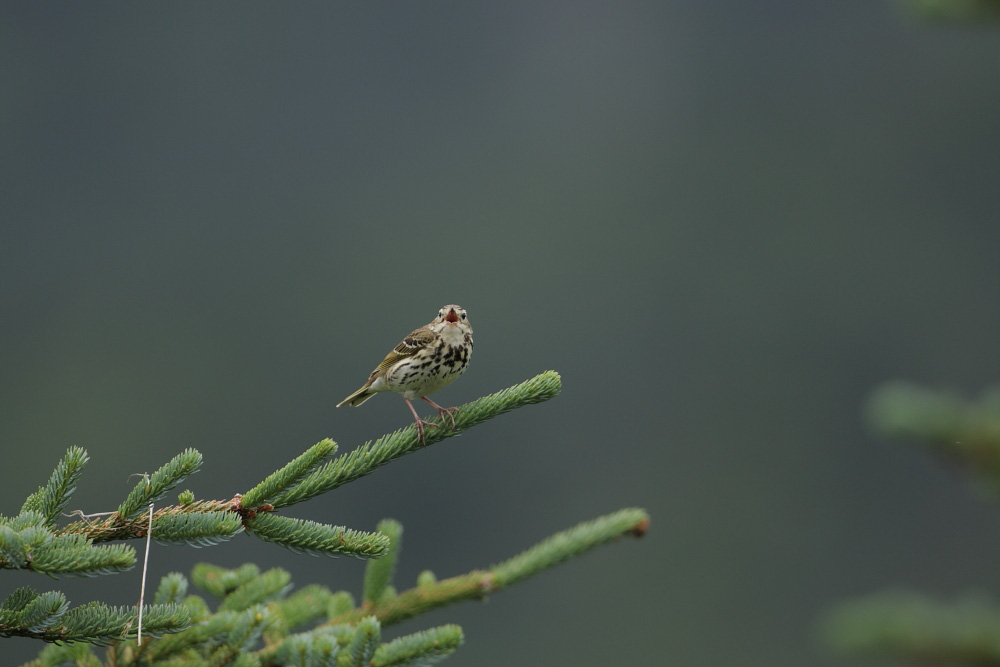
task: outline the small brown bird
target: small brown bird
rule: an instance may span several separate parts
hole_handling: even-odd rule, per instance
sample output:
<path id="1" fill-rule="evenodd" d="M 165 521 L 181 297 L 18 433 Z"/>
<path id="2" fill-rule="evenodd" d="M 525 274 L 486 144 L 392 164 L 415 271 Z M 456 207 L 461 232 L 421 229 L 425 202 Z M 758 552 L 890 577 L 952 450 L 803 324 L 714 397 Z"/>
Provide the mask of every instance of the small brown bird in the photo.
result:
<path id="1" fill-rule="evenodd" d="M 473 332 L 465 309 L 457 305 L 445 305 L 430 323 L 415 330 L 403 339 L 382 361 L 370 375 L 367 382 L 337 405 L 359 406 L 377 393 L 390 391 L 402 394 L 414 418 L 420 442 L 425 444 L 424 426 L 438 427 L 435 423 L 421 420 L 410 400 L 419 397 L 436 409 L 440 415 L 447 415 L 454 429 L 455 423 L 452 413 L 458 411 L 457 407 L 443 408 L 426 396 L 451 383 L 463 373 L 468 365 L 473 347 Z"/>

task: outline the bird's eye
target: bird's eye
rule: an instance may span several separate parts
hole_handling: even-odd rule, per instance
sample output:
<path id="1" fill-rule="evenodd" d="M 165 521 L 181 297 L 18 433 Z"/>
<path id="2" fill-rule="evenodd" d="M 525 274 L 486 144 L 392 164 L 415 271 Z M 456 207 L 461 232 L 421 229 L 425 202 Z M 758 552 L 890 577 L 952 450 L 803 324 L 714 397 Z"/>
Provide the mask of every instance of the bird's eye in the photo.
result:
<path id="1" fill-rule="evenodd" d="M 463 312 L 461 315 L 461 317 L 463 320 L 467 318 L 467 314 Z"/>

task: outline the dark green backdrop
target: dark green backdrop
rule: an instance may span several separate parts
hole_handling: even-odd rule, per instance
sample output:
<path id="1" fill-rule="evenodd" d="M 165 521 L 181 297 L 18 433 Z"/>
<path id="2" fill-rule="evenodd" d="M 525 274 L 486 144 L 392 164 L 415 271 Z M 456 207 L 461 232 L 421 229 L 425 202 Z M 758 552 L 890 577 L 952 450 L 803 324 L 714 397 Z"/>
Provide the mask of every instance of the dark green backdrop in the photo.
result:
<path id="1" fill-rule="evenodd" d="M 346 449 L 410 421 L 402 399 L 382 395 L 360 409 L 334 409 L 400 337 L 452 301 L 468 308 L 478 344 L 468 374 L 434 398 L 451 406 L 554 368 L 563 374 L 563 395 L 485 425 L 302 507 L 298 515 L 369 530 L 389 515 L 407 527 L 397 584 L 408 587 L 424 567 L 449 576 L 511 555 L 553 531 L 623 506 L 646 506 L 654 517 L 649 536 L 609 547 L 481 603 L 444 609 L 398 630 L 458 621 L 468 637 L 455 665 L 553 664 L 842 665 L 816 638 L 816 619 L 837 600 L 888 586 L 910 585 L 943 595 L 996 586 L 997 507 L 979 502 L 958 474 L 924 455 L 868 435 L 861 410 L 871 386 L 898 377 L 975 393 L 1000 378 L 1000 194 L 1000 32 L 994 27 L 929 25 L 912 19 L 893 2 L 726 2 L 553 3 L 203 4 L 17 3 L 0 8 L 0 433 L 4 462 L 0 511 L 13 514 L 70 444 L 84 446 L 93 458 L 72 507 L 111 510 L 141 473 L 192 445 L 206 456 L 203 471 L 185 484 L 201 497 L 230 497 L 326 435 Z M 358 592 L 363 563 L 350 559 L 316 560 L 243 537 L 213 549 L 157 548 L 150 561 L 154 578 L 203 560 L 288 567 L 299 585 L 316 581 Z M 4 573 L 0 595 L 24 583 L 65 590 L 73 601 L 135 602 L 140 572 L 92 580 L 48 580 Z M 34 654 L 37 644 L 7 639 L 0 649 L 12 662 Z"/>

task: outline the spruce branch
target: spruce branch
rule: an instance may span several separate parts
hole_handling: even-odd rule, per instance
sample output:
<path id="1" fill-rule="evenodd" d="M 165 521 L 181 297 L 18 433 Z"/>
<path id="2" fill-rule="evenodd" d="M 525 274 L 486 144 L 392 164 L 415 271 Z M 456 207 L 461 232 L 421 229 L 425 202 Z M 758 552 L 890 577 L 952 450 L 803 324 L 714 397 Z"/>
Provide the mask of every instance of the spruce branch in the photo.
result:
<path id="1" fill-rule="evenodd" d="M 183 574 L 175 572 L 166 575 L 162 578 L 154 596 L 154 604 L 181 604 L 186 596 L 188 589 L 188 580 Z"/>
<path id="2" fill-rule="evenodd" d="M 366 616 L 357 623 L 353 637 L 346 648 L 346 660 L 342 663 L 347 667 L 366 667 L 370 664 L 381 639 L 381 624 L 374 616 Z"/>
<path id="3" fill-rule="evenodd" d="M 355 608 L 355 601 L 353 595 L 347 591 L 340 591 L 333 594 L 327 606 L 326 612 L 329 618 L 334 618 L 348 612 Z"/>
<path id="4" fill-rule="evenodd" d="M 425 445 L 421 443 L 414 426 L 410 426 L 365 443 L 356 449 L 325 464 L 304 478 L 299 484 L 279 494 L 271 501 L 274 507 L 283 507 L 305 501 L 370 473 L 379 467 L 408 453 L 415 452 L 442 440 L 455 436 L 480 423 L 520 407 L 545 401 L 557 395 L 561 388 L 561 377 L 554 371 L 547 371 L 531 379 L 488 396 L 475 400 L 460 407 L 453 428 L 439 417 L 436 422 L 440 427 L 426 431 Z"/>
<path id="5" fill-rule="evenodd" d="M 57 591 L 50 591 L 38 595 L 22 608 L 18 615 L 17 621 L 21 628 L 31 636 L 39 634 L 56 623 L 68 609 L 68 603 L 64 595 Z"/>
<path id="6" fill-rule="evenodd" d="M 0 567 L 21 567 L 49 573 L 94 574 L 133 566 L 135 552 L 124 544 L 94 545 L 98 542 L 146 537 L 162 542 L 208 545 L 227 540 L 243 531 L 302 553 L 373 558 L 366 570 L 360 607 L 349 593 L 312 585 L 290 596 L 291 576 L 280 567 L 263 572 L 252 563 L 232 570 L 206 565 L 195 566 L 190 582 L 221 600 L 214 614 L 200 596 L 188 594 L 188 579 L 176 572 L 162 577 L 151 607 L 142 606 L 145 635 L 167 637 L 140 644 L 135 641 L 136 609 L 119 609 L 95 602 L 71 609 L 62 593 L 18 590 L 0 605 L 0 634 L 19 634 L 53 641 L 110 644 L 108 667 L 206 665 L 255 667 L 290 664 L 401 667 L 433 664 L 451 654 L 464 640 L 458 626 L 440 626 L 381 644 L 383 626 L 462 599 L 478 599 L 625 534 L 642 535 L 648 527 L 649 517 L 642 509 L 623 510 L 558 533 L 523 553 L 493 567 L 438 581 L 431 571 L 422 572 L 415 588 L 398 594 L 391 584 L 401 544 L 402 526 L 389 518 L 379 523 L 377 532 L 365 532 L 278 515 L 273 510 L 306 500 L 369 473 L 392 460 L 424 448 L 412 426 L 386 435 L 336 459 L 333 440 L 322 440 L 247 491 L 228 500 L 196 500 L 190 492 L 181 493 L 178 504 L 154 510 L 151 504 L 199 468 L 202 458 L 196 450 L 187 449 L 134 487 L 115 513 L 93 521 L 87 517 L 58 529 L 52 523 L 72 491 L 87 454 L 71 448 L 46 485 L 30 496 L 17 518 L 0 517 Z M 438 417 L 440 428 L 428 435 L 427 444 L 433 444 L 512 409 L 549 399 L 560 391 L 560 375 L 551 371 L 461 407 L 452 430 Z M 101 664 L 88 651 L 68 648 L 43 652 L 45 667 L 71 661 L 78 665 Z M 293 628 L 325 617 L 325 623 L 304 632 L 289 634 Z"/>
<path id="7" fill-rule="evenodd" d="M 253 653 L 240 653 L 232 663 L 232 667 L 260 667 L 259 661 Z M 180 665 L 179 667 L 189 667 L 186 665 Z"/>
<path id="8" fill-rule="evenodd" d="M 20 636 L 52 641 L 84 641 L 90 644 L 105 645 L 114 640 L 135 635 L 137 608 L 110 607 L 96 601 L 70 609 L 63 593 L 53 591 L 40 594 L 29 588 L 20 588 L 9 596 L 0 606 L 0 636 Z M 167 604 L 144 607 L 144 632 L 154 636 L 182 630 L 190 624 L 190 615 L 185 607 Z"/>
<path id="9" fill-rule="evenodd" d="M 76 483 L 83 469 L 89 458 L 86 451 L 79 447 L 71 446 L 56 467 L 45 486 L 41 487 L 27 498 L 21 509 L 21 514 L 28 512 L 37 512 L 44 517 L 47 526 L 54 526 L 56 519 L 65 508 L 70 496 L 75 490 Z"/>
<path id="10" fill-rule="evenodd" d="M 273 603 L 279 623 L 274 628 L 277 632 L 272 636 L 264 636 L 270 644 L 280 640 L 280 636 L 304 624 L 327 615 L 327 610 L 334 598 L 334 594 L 322 585 L 312 584 L 298 590 L 284 599 L 278 600 Z"/>
<path id="11" fill-rule="evenodd" d="M 429 571 L 422 572 L 418 586 L 398 594 L 389 594 L 390 588 L 385 588 L 374 603 L 367 599 L 356 609 L 349 593 L 341 592 L 333 595 L 328 604 L 328 620 L 322 628 L 352 628 L 371 619 L 383 626 L 391 625 L 454 602 L 473 599 L 485 599 L 490 594 L 600 545 L 627 535 L 642 536 L 649 528 L 649 516 L 643 509 L 629 508 L 583 523 L 554 535 L 515 557 L 484 570 L 478 570 L 438 581 Z M 390 662 L 404 646 L 421 645 L 429 638 L 412 636 L 384 654 L 385 664 L 429 664 L 444 657 L 461 643 L 461 630 L 448 629 L 441 632 L 453 639 L 439 645 L 442 651 L 440 657 L 428 648 L 428 656 L 408 662 Z M 263 666 L 275 667 L 284 664 L 281 660 L 288 637 L 281 640 L 271 636 L 269 645 L 257 652 Z M 399 543 L 395 541 L 393 549 L 398 557 Z M 366 571 L 366 590 L 369 585 Z M 383 664 L 373 659 L 372 664 Z"/>
<path id="12" fill-rule="evenodd" d="M 282 596 L 291 588 L 291 574 L 282 568 L 273 568 L 245 582 L 228 594 L 219 606 L 219 611 L 244 611 L 260 604 Z"/>
<path id="13" fill-rule="evenodd" d="M 558 533 L 516 556 L 490 568 L 493 578 L 493 584 L 497 589 L 501 589 L 609 541 L 617 539 L 626 534 L 641 536 L 649 529 L 649 515 L 642 509 L 628 508 L 599 518 Z"/>
<path id="14" fill-rule="evenodd" d="M 94 576 L 131 569 L 135 562 L 135 551 L 132 547 L 120 544 L 110 545 L 93 545 L 90 541 L 78 536 L 68 535 L 55 537 L 50 541 L 34 549 L 26 568 L 53 576 L 64 574 L 84 576 Z"/>
<path id="15" fill-rule="evenodd" d="M 365 616 L 372 615 L 386 625 L 399 622 L 438 607 L 464 600 L 485 598 L 490 594 L 600 545 L 627 535 L 642 536 L 649 528 L 649 515 L 642 509 L 630 508 L 597 518 L 556 534 L 515 557 L 495 565 L 487 570 L 474 570 L 465 574 L 417 586 L 392 597 L 384 596 L 374 604 L 367 602 L 360 607 L 330 619 L 329 624 L 355 623 Z"/>
<path id="16" fill-rule="evenodd" d="M 274 522 L 255 523 L 257 519 L 273 510 L 307 500 L 367 474 L 389 461 L 424 448 L 417 439 L 415 428 L 411 426 L 365 443 L 356 449 L 331 461 L 325 461 L 336 452 L 336 444 L 330 439 L 321 441 L 298 457 L 270 475 L 243 496 L 237 495 L 232 500 L 208 500 L 192 501 L 188 493 L 183 503 L 158 508 L 154 514 L 154 539 L 178 541 L 177 527 L 185 525 L 181 519 L 165 520 L 168 516 L 209 514 L 219 512 L 233 512 L 243 518 L 243 526 L 259 536 L 267 535 L 279 543 L 284 535 Z M 135 486 L 116 513 L 101 519 L 72 522 L 58 531 L 62 534 L 78 534 L 97 542 L 143 538 L 147 530 L 147 518 L 138 515 L 153 501 L 161 497 L 201 465 L 202 457 L 195 449 L 188 449 Z M 548 371 L 529 380 L 461 406 L 455 429 L 439 428 L 426 436 L 428 445 L 456 435 L 482 422 L 519 407 L 545 401 L 559 393 L 561 386 L 560 376 L 555 371 Z M 219 523 L 215 530 L 210 529 L 211 521 L 195 517 L 187 525 L 203 527 L 206 532 L 192 537 L 195 543 L 222 541 L 236 534 L 234 520 Z M 314 553 L 327 553 L 329 545 L 318 539 L 319 547 L 311 547 L 308 539 L 301 545 L 280 542 L 291 548 Z M 367 557 L 363 548 L 351 554 Z M 158 536 L 157 524 L 164 528 Z"/>
<path id="17" fill-rule="evenodd" d="M 337 445 L 333 440 L 324 439 L 277 471 L 270 475 L 242 497 L 242 505 L 247 508 L 255 508 L 274 500 L 278 494 L 295 485 L 337 452 Z"/>
<path id="18" fill-rule="evenodd" d="M 235 622 L 226 639 L 226 644 L 239 653 L 250 651 L 255 645 L 272 619 L 272 613 L 263 605 L 256 605 L 243 611 L 235 616 Z"/>
<path id="19" fill-rule="evenodd" d="M 58 531 L 62 534 L 72 534 L 84 536 L 96 542 L 101 542 L 145 538 L 148 527 L 148 513 L 138 514 L 127 520 L 123 520 L 117 512 L 101 519 L 77 521 L 66 525 Z M 168 516 L 194 514 L 209 514 L 221 512 L 237 512 L 235 501 L 203 500 L 185 504 L 165 506 L 156 509 L 153 516 L 154 528 L 154 537 L 156 537 L 156 525 Z"/>
<path id="20" fill-rule="evenodd" d="M 448 624 L 404 636 L 382 645 L 376 650 L 371 662 L 372 667 L 414 667 L 434 664 L 451 654 L 465 642 L 462 628 L 456 625 Z"/>
<path id="21" fill-rule="evenodd" d="M 82 667 L 101 667 L 100 661 L 91 653 L 88 645 L 80 643 L 50 645 L 43 649 L 36 660 L 27 663 L 22 667 L 61 667 L 65 666 Z"/>
<path id="22" fill-rule="evenodd" d="M 389 544 L 388 551 L 380 558 L 371 560 L 366 564 L 363 589 L 363 601 L 372 604 L 376 603 L 386 592 L 392 583 L 393 576 L 400 547 L 403 528 L 399 522 L 392 519 L 383 519 L 377 526 L 377 531 L 388 538 Z"/>
<path id="23" fill-rule="evenodd" d="M 178 667 L 193 665 L 236 665 L 243 654 L 258 641 L 263 632 L 273 620 L 271 613 L 264 606 L 258 605 L 241 612 L 221 611 L 206 617 L 199 623 L 187 629 L 141 647 L 141 651 L 131 644 L 124 648 L 125 659 L 109 661 L 109 667 L 120 665 L 154 666 L 168 665 L 170 660 L 177 660 Z M 259 664 L 259 660 L 253 659 L 249 664 Z"/>
<path id="24" fill-rule="evenodd" d="M 1000 606 L 982 595 L 971 595 L 952 603 L 943 603 L 914 592 L 887 591 L 841 604 L 827 615 L 824 630 L 829 642 L 843 650 L 878 654 L 909 663 L 951 665 L 1000 666 Z M 1000 389 L 989 391 L 976 401 L 965 400 L 953 392 L 934 390 L 903 382 L 893 382 L 876 389 L 868 403 L 869 420 L 884 435 L 919 439 L 935 452 L 971 465 L 994 493 L 1000 490 Z"/>
<path id="25" fill-rule="evenodd" d="M 522 553 L 487 570 L 481 570 L 439 581 L 427 570 L 420 575 L 417 587 L 396 595 L 390 586 L 392 569 L 369 568 L 365 577 L 366 598 L 358 609 L 348 592 L 333 593 L 320 586 L 309 586 L 289 596 L 290 574 L 279 567 L 263 572 L 251 563 L 232 570 L 201 563 L 191 573 L 191 582 L 222 600 L 214 614 L 200 597 L 187 595 L 188 579 L 176 572 L 163 576 L 156 590 L 154 606 L 143 608 L 150 636 L 168 635 L 139 645 L 134 641 L 135 609 L 117 609 L 94 603 L 70 610 L 61 593 L 38 594 L 28 589 L 18 590 L 0 605 L 0 634 L 16 634 L 58 641 L 84 641 L 94 644 L 111 644 L 107 667 L 215 665 L 354 665 L 392 667 L 431 665 L 450 655 L 464 641 L 459 626 L 443 626 L 407 635 L 382 645 L 382 627 L 461 599 L 479 599 L 594 547 L 626 535 L 642 535 L 649 527 L 648 515 L 641 509 L 625 509 L 562 531 Z M 386 519 L 378 527 L 392 537 L 392 558 L 399 556 L 401 525 Z M 289 634 L 290 629 L 326 615 L 326 623 L 305 632 Z M 57 665 L 71 654 L 50 652 L 41 656 L 54 662 L 35 661 L 31 666 Z M 76 653 L 74 663 L 99 665 L 88 654 Z M 263 637 L 264 648 L 257 649 Z"/>
<path id="26" fill-rule="evenodd" d="M 385 554 L 389 546 L 389 538 L 377 532 L 373 533 L 348 529 L 341 526 L 332 526 L 311 521 L 292 518 L 265 513 L 247 521 L 247 530 L 264 541 L 274 542 L 296 552 L 328 556 L 349 555 L 361 558 L 377 558 Z"/>
<path id="27" fill-rule="evenodd" d="M 196 449 L 188 448 L 160 468 L 146 479 L 142 479 L 133 489 L 117 510 L 118 521 L 127 521 L 133 519 L 151 503 L 159 499 L 187 477 L 197 471 L 202 462 L 202 456 Z"/>
<path id="28" fill-rule="evenodd" d="M 337 667 L 340 648 L 337 638 L 328 628 L 320 628 L 315 630 L 291 636 L 283 645 L 277 657 L 281 664 L 290 667 Z"/>
<path id="29" fill-rule="evenodd" d="M 996 490 L 1000 490 L 1000 388 L 987 391 L 977 401 L 967 401 L 952 391 L 934 390 L 905 382 L 892 382 L 879 387 L 868 401 L 868 420 L 879 433 L 886 436 L 915 439 L 925 443 L 934 451 L 967 462 L 993 484 Z"/>
<path id="30" fill-rule="evenodd" d="M 422 667 L 437 663 L 455 651 L 464 641 L 462 630 L 458 625 L 445 625 L 403 636 L 384 644 L 378 645 L 380 630 L 379 622 L 372 617 L 366 617 L 355 626 L 345 625 L 319 627 L 309 631 L 289 636 L 274 652 L 273 663 L 283 665 L 335 666 L 362 665 L 366 667 Z"/>
<path id="31" fill-rule="evenodd" d="M 170 634 L 152 643 L 143 645 L 141 654 L 133 645 L 116 645 L 123 653 L 131 652 L 138 657 L 143 658 L 149 662 L 136 661 L 140 664 L 159 665 L 165 660 L 190 653 L 196 647 L 213 645 L 222 641 L 234 627 L 238 617 L 235 612 L 220 612 L 212 614 L 204 604 L 203 600 L 196 596 L 189 596 L 184 603 L 192 618 L 191 626 L 179 632 Z M 111 665 L 129 665 L 128 659 L 120 659 L 115 661 L 111 661 Z"/>
<path id="32" fill-rule="evenodd" d="M 44 639 L 48 641 L 84 641 L 90 644 L 105 645 L 125 637 L 132 637 L 136 635 L 138 610 L 134 607 L 112 607 L 96 601 L 78 607 L 72 608 L 63 616 L 59 630 Z M 144 634 L 153 637 L 159 637 L 166 633 L 176 632 L 185 629 L 190 623 L 190 616 L 186 607 L 175 605 L 152 605 L 144 607 Z"/>
<path id="33" fill-rule="evenodd" d="M 1000 0 L 908 0 L 907 4 L 912 11 L 923 18 L 930 20 L 939 20 L 960 22 L 967 21 L 993 21 L 1000 20 Z"/>
<path id="34" fill-rule="evenodd" d="M 152 528 L 152 539 L 164 544 L 184 543 L 197 547 L 214 545 L 230 539 L 244 530 L 243 523 L 239 514 L 233 512 L 215 511 L 213 512 L 164 514 L 157 518 L 154 513 Z"/>
<path id="35" fill-rule="evenodd" d="M 91 576 L 130 569 L 135 563 L 135 550 L 125 545 L 93 545 L 91 540 L 78 535 L 58 535 L 45 524 L 45 517 L 37 512 L 29 511 L 11 519 L 0 517 L 0 569 L 25 569 L 54 576 L 61 574 Z"/>
<path id="36" fill-rule="evenodd" d="M 193 568 L 191 576 L 192 583 L 202 590 L 220 599 L 244 584 L 256 578 L 260 573 L 259 568 L 250 562 L 234 569 L 228 569 L 206 563 L 199 563 Z"/>
<path id="37" fill-rule="evenodd" d="M 1000 666 L 1000 606 L 982 595 L 970 595 L 951 603 L 942 603 L 915 592 L 889 591 L 840 605 L 827 616 L 824 630 L 828 640 L 842 650 L 881 655 L 921 664 Z"/>

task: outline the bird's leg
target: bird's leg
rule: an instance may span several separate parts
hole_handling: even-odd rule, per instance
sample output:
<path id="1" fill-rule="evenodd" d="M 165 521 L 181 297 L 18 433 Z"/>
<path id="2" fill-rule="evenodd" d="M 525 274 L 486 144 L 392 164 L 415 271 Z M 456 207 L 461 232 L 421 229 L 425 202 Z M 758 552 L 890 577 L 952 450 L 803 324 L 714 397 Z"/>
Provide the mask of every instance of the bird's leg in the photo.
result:
<path id="1" fill-rule="evenodd" d="M 422 397 L 422 399 L 436 409 L 440 415 L 445 415 L 450 419 L 452 428 L 453 430 L 455 427 L 455 420 L 451 412 L 458 413 L 459 409 L 457 407 L 445 408 L 442 407 L 426 397 Z"/>
<path id="2" fill-rule="evenodd" d="M 404 397 L 404 399 L 414 417 L 419 440 L 424 447 L 426 443 L 424 435 L 424 426 L 438 427 L 438 425 L 434 423 L 425 421 L 420 418 L 410 400 Z"/>

